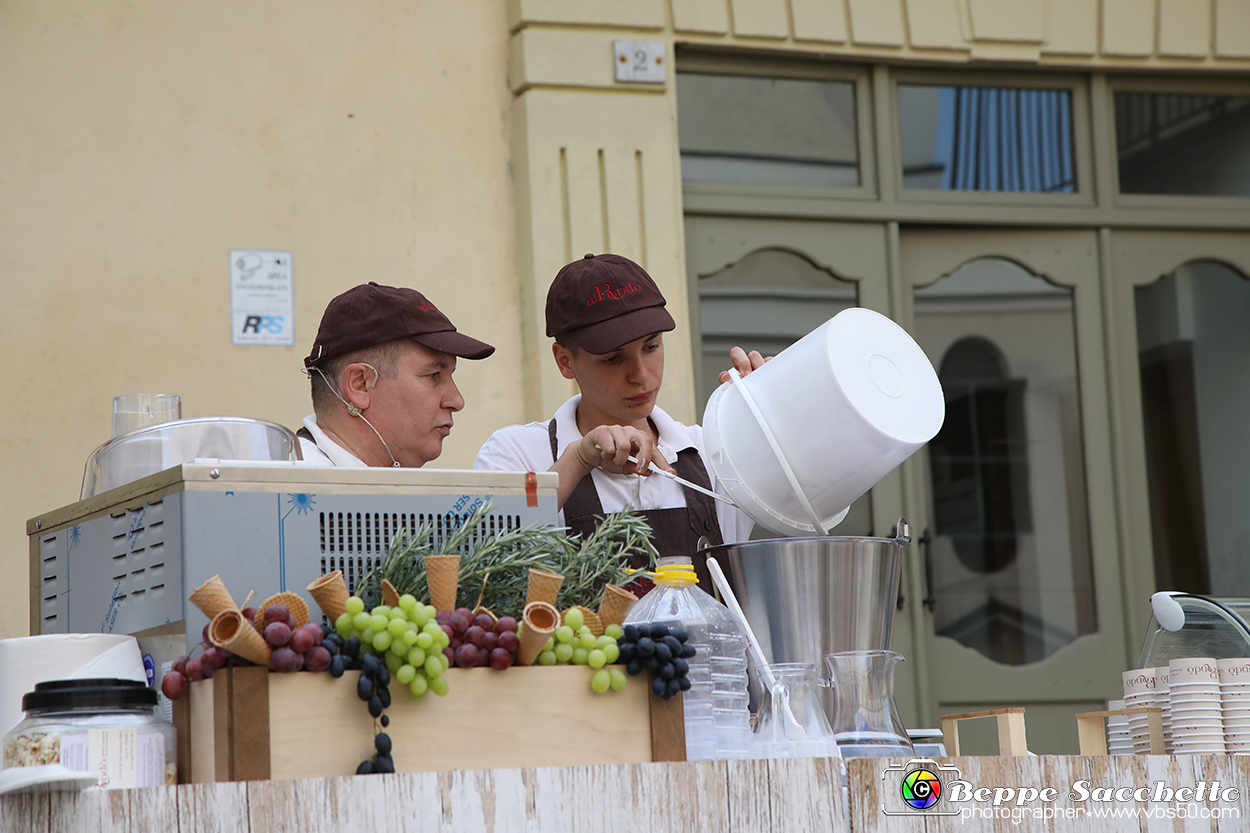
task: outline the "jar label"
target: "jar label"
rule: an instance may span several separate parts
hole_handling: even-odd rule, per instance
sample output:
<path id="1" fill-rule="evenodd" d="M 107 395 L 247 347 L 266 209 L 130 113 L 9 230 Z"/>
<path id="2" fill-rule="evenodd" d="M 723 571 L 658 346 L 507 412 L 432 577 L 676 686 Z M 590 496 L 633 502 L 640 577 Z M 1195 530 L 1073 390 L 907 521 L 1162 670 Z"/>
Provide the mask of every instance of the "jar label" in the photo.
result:
<path id="1" fill-rule="evenodd" d="M 119 729 L 101 730 L 93 729 L 84 734 L 62 736 L 61 751 L 61 764 L 69 769 L 98 775 L 97 788 L 108 789 L 122 789 L 165 785 L 164 737 L 160 734 L 140 733 L 134 729 Z"/>

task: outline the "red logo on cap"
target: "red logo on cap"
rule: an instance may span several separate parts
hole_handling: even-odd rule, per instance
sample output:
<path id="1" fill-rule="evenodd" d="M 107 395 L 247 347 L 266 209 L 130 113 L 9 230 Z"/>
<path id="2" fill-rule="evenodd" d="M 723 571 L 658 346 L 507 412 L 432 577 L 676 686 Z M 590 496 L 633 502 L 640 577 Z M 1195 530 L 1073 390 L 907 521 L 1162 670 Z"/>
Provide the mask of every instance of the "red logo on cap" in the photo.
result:
<path id="1" fill-rule="evenodd" d="M 642 287 L 638 284 L 631 281 L 623 285 L 619 285 L 614 288 L 608 284 L 596 286 L 594 293 L 586 299 L 586 305 L 593 305 L 607 298 L 619 300 L 625 295 L 631 293 L 641 291 Z"/>
<path id="2" fill-rule="evenodd" d="M 423 300 L 419 305 L 419 309 L 423 311 L 433 311 L 441 313 L 439 309 L 431 303 L 425 300 Z"/>

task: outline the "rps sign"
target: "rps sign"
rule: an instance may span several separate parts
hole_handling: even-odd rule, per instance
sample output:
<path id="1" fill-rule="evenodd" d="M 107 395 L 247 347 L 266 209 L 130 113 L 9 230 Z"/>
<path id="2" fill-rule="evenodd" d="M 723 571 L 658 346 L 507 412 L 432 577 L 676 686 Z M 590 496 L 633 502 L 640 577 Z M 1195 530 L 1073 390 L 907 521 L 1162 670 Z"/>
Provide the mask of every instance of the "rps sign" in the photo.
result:
<path id="1" fill-rule="evenodd" d="M 293 276 L 291 252 L 274 250 L 230 250 L 230 282 L 232 343 L 238 345 L 294 346 L 295 342 L 293 304 Z"/>

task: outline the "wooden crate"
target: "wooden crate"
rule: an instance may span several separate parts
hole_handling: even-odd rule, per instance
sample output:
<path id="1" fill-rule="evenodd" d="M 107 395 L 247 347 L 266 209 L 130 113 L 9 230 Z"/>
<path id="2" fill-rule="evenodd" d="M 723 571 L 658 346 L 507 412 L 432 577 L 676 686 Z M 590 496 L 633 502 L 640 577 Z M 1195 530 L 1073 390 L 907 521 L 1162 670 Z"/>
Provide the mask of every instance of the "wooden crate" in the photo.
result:
<path id="1" fill-rule="evenodd" d="M 392 683 L 393 701 L 388 713 L 396 770 L 402 772 L 634 763 L 685 760 L 684 724 L 680 697 L 667 702 L 651 695 L 648 677 L 631 678 L 625 691 L 596 694 L 589 687 L 590 670 L 582 666 L 516 667 L 500 673 L 488 668 L 447 670 L 450 693 L 441 699 L 431 693 L 414 702 L 400 684 Z M 212 679 L 191 684 L 189 696 L 175 703 L 175 722 L 179 729 L 179 772 L 182 783 L 348 776 L 373 752 L 374 722 L 355 692 L 359 672 L 349 672 L 337 680 L 326 673 L 275 674 L 257 667 L 220 670 Z"/>

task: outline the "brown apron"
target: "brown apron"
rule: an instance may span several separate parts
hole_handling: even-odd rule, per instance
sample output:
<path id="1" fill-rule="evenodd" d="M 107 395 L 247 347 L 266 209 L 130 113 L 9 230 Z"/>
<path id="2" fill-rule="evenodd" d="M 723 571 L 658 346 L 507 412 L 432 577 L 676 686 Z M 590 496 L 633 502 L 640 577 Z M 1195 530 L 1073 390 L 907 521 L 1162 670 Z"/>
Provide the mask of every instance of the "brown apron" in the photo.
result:
<path id="1" fill-rule="evenodd" d="M 660 557 L 679 556 L 692 558 L 701 589 L 715 596 L 714 586 L 706 565 L 706 557 L 696 555 L 699 538 L 704 537 L 714 546 L 722 544 L 723 538 L 716 514 L 716 503 L 711 497 L 685 489 L 687 506 L 679 508 L 640 510 L 641 514 L 653 530 L 653 540 Z M 591 475 L 582 478 L 564 505 L 565 524 L 572 533 L 579 533 L 585 538 L 597 527 L 605 513 Z M 691 447 L 678 452 L 675 470 L 680 477 L 705 488 L 711 489 L 710 478 L 697 450 Z M 559 456 L 555 418 L 548 427 L 553 463 Z M 642 557 L 632 557 L 625 560 L 631 568 L 647 568 Z"/>

